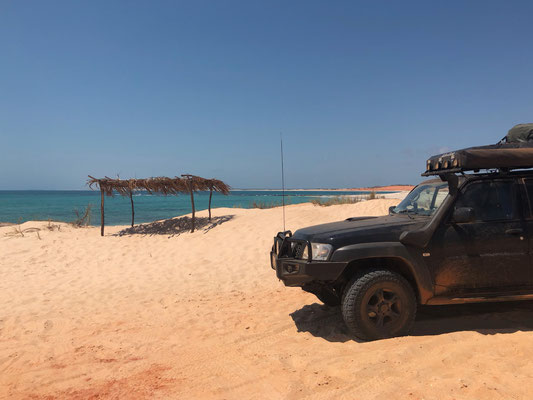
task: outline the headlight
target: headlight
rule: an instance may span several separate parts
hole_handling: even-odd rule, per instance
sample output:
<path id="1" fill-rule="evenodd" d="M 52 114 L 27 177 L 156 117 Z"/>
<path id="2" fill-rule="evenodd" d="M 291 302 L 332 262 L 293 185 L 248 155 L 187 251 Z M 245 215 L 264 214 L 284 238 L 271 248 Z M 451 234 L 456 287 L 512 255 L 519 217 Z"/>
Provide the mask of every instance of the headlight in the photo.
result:
<path id="1" fill-rule="evenodd" d="M 316 243 L 311 243 L 312 259 L 321 261 L 319 260 L 326 261 L 332 250 L 332 245 L 328 244 Z M 305 260 L 309 258 L 308 251 L 308 247 L 306 246 L 304 251 L 301 258 Z"/>

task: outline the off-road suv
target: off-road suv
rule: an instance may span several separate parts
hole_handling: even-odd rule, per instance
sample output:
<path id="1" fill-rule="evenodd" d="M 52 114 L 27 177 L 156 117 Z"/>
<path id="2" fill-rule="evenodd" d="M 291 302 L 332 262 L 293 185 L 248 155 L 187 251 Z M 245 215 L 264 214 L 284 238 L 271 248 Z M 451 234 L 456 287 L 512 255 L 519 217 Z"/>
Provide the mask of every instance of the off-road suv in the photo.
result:
<path id="1" fill-rule="evenodd" d="M 359 338 L 369 340 L 407 334 L 414 320 L 418 304 L 429 305 L 533 299 L 533 265 L 531 252 L 533 243 L 533 171 L 513 171 L 503 168 L 483 173 L 464 173 L 468 168 L 468 160 L 459 166 L 460 152 L 450 158 L 449 154 L 428 160 L 426 175 L 440 175 L 439 179 L 428 180 L 415 187 L 397 207 L 391 207 L 387 216 L 350 218 L 343 221 L 314 226 L 298 230 L 293 234 L 289 231 L 277 233 L 271 253 L 271 265 L 277 276 L 287 286 L 296 286 L 314 294 L 324 303 L 331 306 L 341 306 L 343 318 L 350 330 Z M 491 165 L 495 159 L 491 156 L 480 165 Z M 528 149 L 533 162 L 533 147 Z"/>

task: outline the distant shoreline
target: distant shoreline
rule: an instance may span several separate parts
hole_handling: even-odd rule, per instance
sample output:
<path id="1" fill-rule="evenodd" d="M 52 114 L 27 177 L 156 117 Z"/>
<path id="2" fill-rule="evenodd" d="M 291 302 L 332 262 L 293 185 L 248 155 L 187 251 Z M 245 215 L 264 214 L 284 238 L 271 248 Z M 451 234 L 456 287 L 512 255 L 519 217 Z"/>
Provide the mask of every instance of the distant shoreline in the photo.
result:
<path id="1" fill-rule="evenodd" d="M 356 191 L 367 192 L 387 192 L 410 191 L 415 186 L 411 185 L 391 185 L 387 186 L 380 186 L 364 188 L 319 188 L 321 189 L 313 188 L 299 189 L 295 188 L 285 189 L 286 192 L 310 192 L 333 191 L 351 191 L 358 192 Z M 0 189 L 0 193 L 3 192 L 96 192 L 96 191 L 88 189 L 14 189 Z M 278 192 L 282 190 L 281 188 L 274 189 L 254 188 L 233 188 L 229 191 L 267 191 Z"/>
<path id="2" fill-rule="evenodd" d="M 365 188 L 361 188 L 345 189 L 347 190 L 368 191 L 382 192 L 385 191 L 410 191 L 416 186 L 412 185 L 390 185 L 386 186 L 380 186 Z"/>
<path id="3" fill-rule="evenodd" d="M 286 192 L 293 192 L 300 191 L 298 192 L 314 191 L 318 192 L 323 191 L 343 191 L 366 192 L 374 192 L 378 193 L 385 192 L 394 192 L 409 191 L 413 189 L 415 185 L 390 185 L 386 186 L 379 186 L 364 188 L 339 188 L 317 189 L 285 189 Z M 240 189 L 234 188 L 233 191 L 281 191 L 281 189 Z"/>

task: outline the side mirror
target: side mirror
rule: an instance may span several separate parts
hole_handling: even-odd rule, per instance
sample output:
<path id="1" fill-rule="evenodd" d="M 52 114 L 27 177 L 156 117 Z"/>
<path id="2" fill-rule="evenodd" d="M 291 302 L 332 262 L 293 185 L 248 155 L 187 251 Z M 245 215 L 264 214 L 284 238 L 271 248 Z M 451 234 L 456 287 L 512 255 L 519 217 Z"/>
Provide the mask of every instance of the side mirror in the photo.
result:
<path id="1" fill-rule="evenodd" d="M 475 213 L 473 208 L 469 207 L 460 207 L 462 208 L 457 208 L 453 213 L 452 218 L 452 222 L 457 223 L 464 223 L 473 222 L 475 219 Z"/>
<path id="2" fill-rule="evenodd" d="M 390 206 L 388 210 L 389 211 L 389 215 L 390 215 L 394 212 L 392 211 L 397 207 L 395 206 Z"/>

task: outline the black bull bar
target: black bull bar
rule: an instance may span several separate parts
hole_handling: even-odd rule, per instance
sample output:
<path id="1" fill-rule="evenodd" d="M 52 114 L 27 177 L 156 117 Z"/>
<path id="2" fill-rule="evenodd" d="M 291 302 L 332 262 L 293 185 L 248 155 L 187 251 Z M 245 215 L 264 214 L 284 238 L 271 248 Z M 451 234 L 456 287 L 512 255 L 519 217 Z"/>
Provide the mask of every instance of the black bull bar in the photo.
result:
<path id="1" fill-rule="evenodd" d="M 306 247 L 307 251 L 307 261 L 312 261 L 312 251 L 311 242 L 307 240 L 292 238 L 292 232 L 290 231 L 279 232 L 274 238 L 274 242 L 272 248 L 270 260 L 272 269 L 276 269 L 277 259 L 284 258 L 290 258 L 304 260 L 302 256 Z"/>

